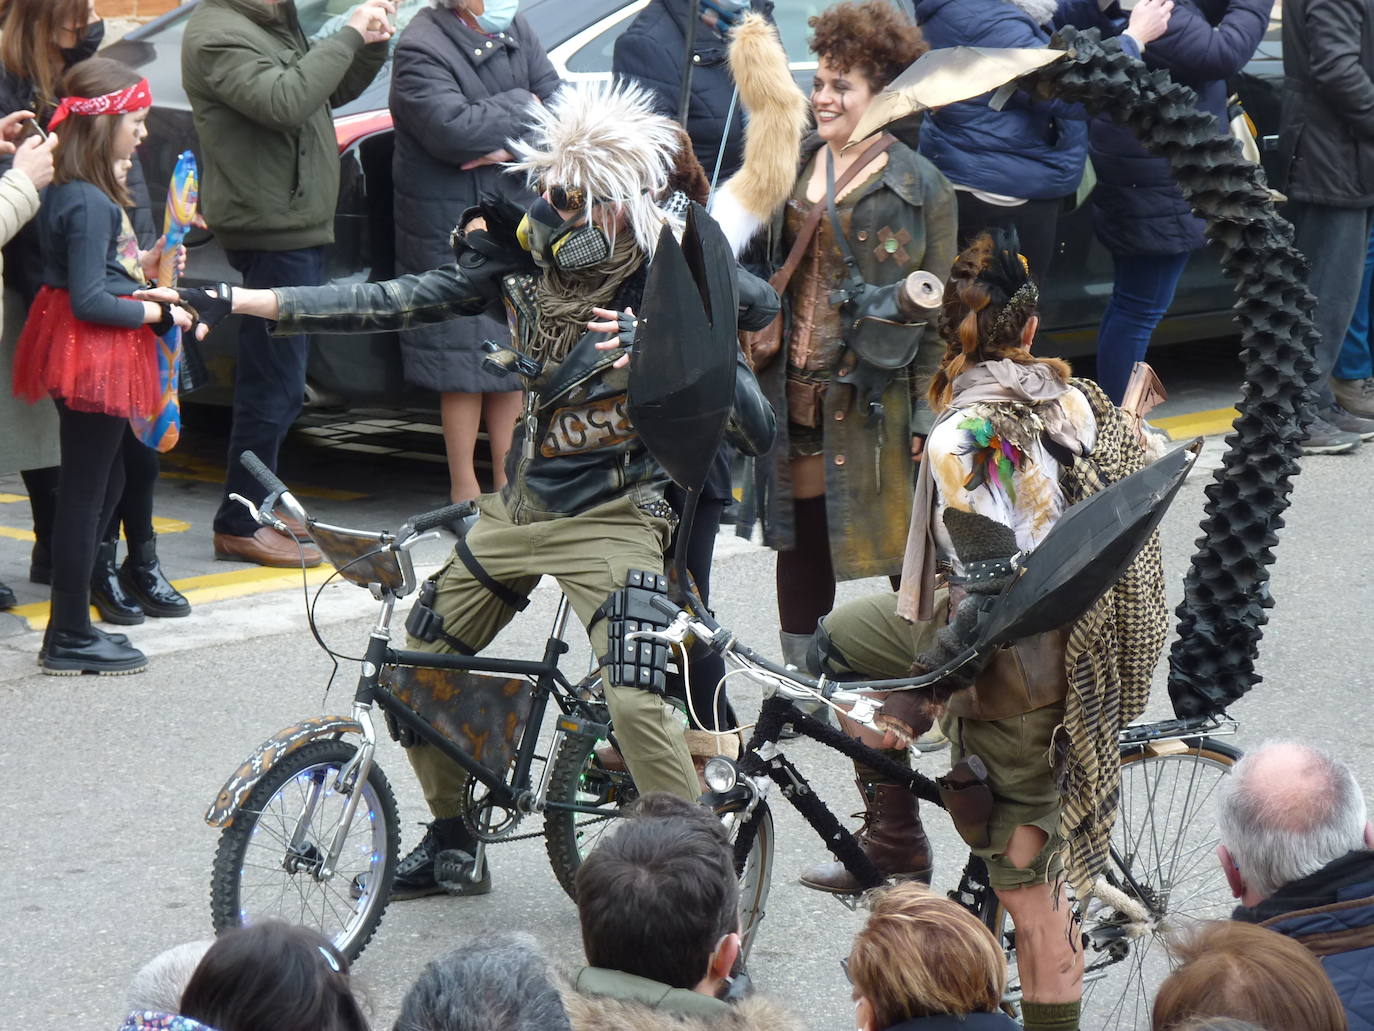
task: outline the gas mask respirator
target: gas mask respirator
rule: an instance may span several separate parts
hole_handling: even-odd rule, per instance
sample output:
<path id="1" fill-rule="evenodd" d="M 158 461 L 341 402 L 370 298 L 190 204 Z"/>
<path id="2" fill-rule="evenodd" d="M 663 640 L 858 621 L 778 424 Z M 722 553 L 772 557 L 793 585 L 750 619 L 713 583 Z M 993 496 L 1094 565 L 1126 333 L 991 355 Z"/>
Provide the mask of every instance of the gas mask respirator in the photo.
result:
<path id="1" fill-rule="evenodd" d="M 611 255 L 611 243 L 602 229 L 588 222 L 583 215 L 565 221 L 555 208 L 541 197 L 531 207 L 522 219 L 515 233 L 520 245 L 529 252 L 537 265 L 545 269 L 553 267 L 563 271 L 577 271 L 604 263 Z"/>

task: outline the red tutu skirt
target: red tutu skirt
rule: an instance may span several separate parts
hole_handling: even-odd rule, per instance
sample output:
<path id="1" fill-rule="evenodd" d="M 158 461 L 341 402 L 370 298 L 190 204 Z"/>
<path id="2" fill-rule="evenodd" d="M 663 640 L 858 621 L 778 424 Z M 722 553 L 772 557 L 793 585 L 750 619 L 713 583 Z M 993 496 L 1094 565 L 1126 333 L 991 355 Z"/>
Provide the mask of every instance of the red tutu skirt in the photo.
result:
<path id="1" fill-rule="evenodd" d="M 72 314 L 68 290 L 43 286 L 30 310 L 17 345 L 13 373 L 13 394 L 32 403 L 46 396 L 58 397 L 71 409 L 123 417 L 152 417 L 162 405 L 155 337 L 149 327 L 125 328 L 80 321 Z"/>

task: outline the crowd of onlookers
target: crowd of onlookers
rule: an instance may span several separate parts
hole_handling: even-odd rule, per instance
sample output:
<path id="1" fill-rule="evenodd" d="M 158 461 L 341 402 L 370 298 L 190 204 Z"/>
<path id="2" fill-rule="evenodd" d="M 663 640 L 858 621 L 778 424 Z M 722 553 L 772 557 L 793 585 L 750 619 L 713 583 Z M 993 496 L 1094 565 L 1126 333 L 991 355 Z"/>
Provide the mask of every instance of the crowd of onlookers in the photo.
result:
<path id="1" fill-rule="evenodd" d="M 662 793 L 647 795 L 585 860 L 575 877 L 585 965 L 559 968 L 524 934 L 485 935 L 462 943 L 426 966 L 404 997 L 394 1026 L 397 1031 L 654 1031 L 658 1030 L 787 1031 L 807 1022 L 769 998 L 768 984 L 742 991 L 737 883 L 730 844 L 722 825 L 705 809 Z M 1374 840 L 1361 791 L 1348 766 L 1316 747 L 1276 741 L 1253 750 L 1223 782 L 1216 813 L 1221 863 L 1241 904 L 1229 918 L 1176 929 L 1171 948 L 1176 967 L 1159 987 L 1153 1003 L 1152 1031 L 1344 1031 L 1374 1024 L 1374 937 Z M 217 940 L 178 946 L 153 959 L 133 980 L 125 1031 L 166 1028 L 189 1031 L 358 1031 L 368 1027 L 365 1000 L 350 982 L 348 961 L 316 932 L 279 922 L 226 931 Z M 846 949 L 834 947 L 848 981 L 857 1031 L 995 1031 L 1019 1026 L 1002 1008 L 1009 974 L 1002 946 L 969 909 L 910 882 L 882 890 L 869 899 L 867 921 Z"/>

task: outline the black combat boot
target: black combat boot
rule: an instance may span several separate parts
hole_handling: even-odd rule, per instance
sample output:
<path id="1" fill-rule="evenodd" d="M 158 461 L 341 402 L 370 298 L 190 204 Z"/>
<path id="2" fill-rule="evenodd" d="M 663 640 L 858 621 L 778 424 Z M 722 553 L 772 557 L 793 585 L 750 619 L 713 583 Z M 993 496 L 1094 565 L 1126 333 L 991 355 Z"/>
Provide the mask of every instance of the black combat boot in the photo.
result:
<path id="1" fill-rule="evenodd" d="M 119 571 L 118 580 L 146 614 L 154 617 L 167 618 L 188 616 L 191 611 L 190 603 L 168 580 L 161 569 L 156 550 L 156 536 L 145 542 L 128 542 L 128 554 Z"/>
<path id="2" fill-rule="evenodd" d="M 488 894 L 491 889 L 490 872 L 485 863 L 478 879 L 472 881 L 477 844 L 461 818 L 444 818 L 427 825 L 426 833 L 413 850 L 399 861 L 393 878 L 390 900 L 401 901 L 438 894 L 467 895 Z M 355 898 L 365 891 L 366 874 L 354 877 L 353 892 Z"/>
<path id="3" fill-rule="evenodd" d="M 89 622 L 89 600 L 85 592 L 71 592 L 56 590 L 52 594 L 51 617 L 43 640 L 40 658 L 42 672 L 49 675 L 72 676 L 88 673 L 106 675 L 120 675 L 140 672 L 147 667 L 146 656 L 125 641 L 117 640 L 124 635 L 110 635 L 96 631 Z"/>
<path id="4" fill-rule="evenodd" d="M 97 609 L 103 621 L 119 625 L 136 625 L 144 622 L 145 614 L 137 599 L 126 590 L 122 583 L 116 564 L 117 539 L 102 541 L 98 546 L 91 581 L 90 599 Z"/>

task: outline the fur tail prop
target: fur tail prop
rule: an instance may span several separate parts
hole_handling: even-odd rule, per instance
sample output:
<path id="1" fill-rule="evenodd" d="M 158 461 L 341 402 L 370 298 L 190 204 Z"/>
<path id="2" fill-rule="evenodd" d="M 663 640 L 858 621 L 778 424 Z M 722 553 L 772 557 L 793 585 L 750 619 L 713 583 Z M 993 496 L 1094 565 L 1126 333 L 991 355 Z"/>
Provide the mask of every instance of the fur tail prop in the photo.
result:
<path id="1" fill-rule="evenodd" d="M 729 67 L 739 90 L 741 106 L 748 115 L 742 167 L 714 193 L 710 209 L 738 257 L 751 239 L 785 203 L 796 181 L 801 140 L 809 124 L 808 103 L 791 76 L 786 53 L 772 25 L 759 14 L 746 15 L 732 34 L 728 54 Z"/>

